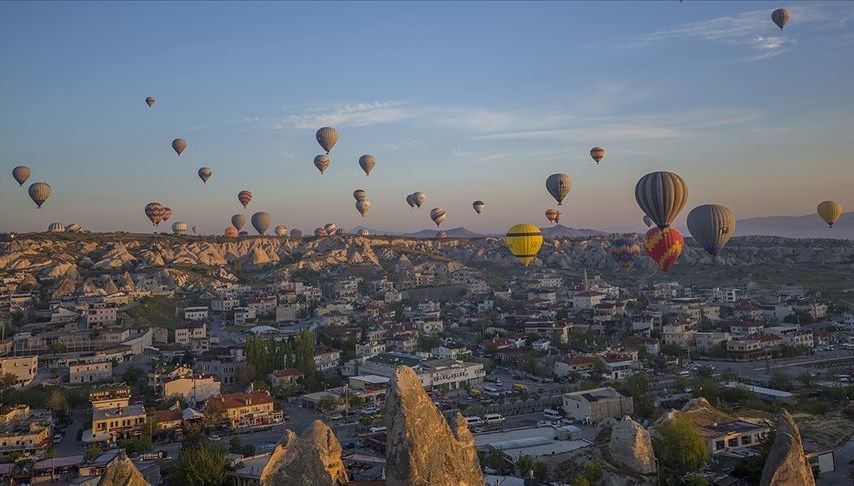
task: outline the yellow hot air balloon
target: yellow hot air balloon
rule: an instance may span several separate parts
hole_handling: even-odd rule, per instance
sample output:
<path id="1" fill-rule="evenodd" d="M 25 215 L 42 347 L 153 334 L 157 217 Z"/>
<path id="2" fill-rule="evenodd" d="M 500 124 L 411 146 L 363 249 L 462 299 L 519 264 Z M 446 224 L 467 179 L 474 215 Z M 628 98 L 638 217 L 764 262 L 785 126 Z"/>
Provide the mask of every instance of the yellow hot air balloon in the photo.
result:
<path id="1" fill-rule="evenodd" d="M 536 226 L 528 224 L 518 224 L 513 226 L 507 231 L 506 238 L 506 242 L 512 254 L 526 267 L 533 261 L 542 246 L 543 240 L 541 230 Z"/>
<path id="2" fill-rule="evenodd" d="M 843 210 L 841 204 L 835 201 L 823 201 L 818 205 L 817 210 L 818 215 L 831 227 L 836 223 L 842 214 Z"/>

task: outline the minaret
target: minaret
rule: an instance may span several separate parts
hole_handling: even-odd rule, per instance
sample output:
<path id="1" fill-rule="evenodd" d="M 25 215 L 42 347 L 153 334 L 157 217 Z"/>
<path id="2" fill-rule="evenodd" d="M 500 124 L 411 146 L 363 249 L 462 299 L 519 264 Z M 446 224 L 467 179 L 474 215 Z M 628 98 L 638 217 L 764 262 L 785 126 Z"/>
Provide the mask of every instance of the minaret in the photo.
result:
<path id="1" fill-rule="evenodd" d="M 584 270 L 583 279 L 583 289 L 584 291 L 588 291 L 589 289 L 589 284 L 588 277 L 586 269 Z"/>

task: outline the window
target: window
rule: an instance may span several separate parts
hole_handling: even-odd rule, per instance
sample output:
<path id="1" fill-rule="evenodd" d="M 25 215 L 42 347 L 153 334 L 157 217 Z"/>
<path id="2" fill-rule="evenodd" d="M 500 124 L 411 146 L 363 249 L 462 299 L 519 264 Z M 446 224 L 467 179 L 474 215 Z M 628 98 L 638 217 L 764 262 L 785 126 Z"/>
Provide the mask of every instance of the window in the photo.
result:
<path id="1" fill-rule="evenodd" d="M 727 443 L 728 447 L 738 447 L 738 438 L 730 438 L 732 439 L 728 439 Z"/>

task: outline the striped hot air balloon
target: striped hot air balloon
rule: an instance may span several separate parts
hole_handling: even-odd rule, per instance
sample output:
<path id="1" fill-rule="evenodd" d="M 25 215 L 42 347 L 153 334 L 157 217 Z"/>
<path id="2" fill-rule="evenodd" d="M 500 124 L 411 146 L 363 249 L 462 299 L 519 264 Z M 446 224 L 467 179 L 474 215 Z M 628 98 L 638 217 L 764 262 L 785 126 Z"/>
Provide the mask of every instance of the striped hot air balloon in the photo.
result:
<path id="1" fill-rule="evenodd" d="M 323 227 L 319 227 L 314 230 L 314 233 L 315 237 L 321 238 L 327 236 L 325 229 Z"/>
<path id="2" fill-rule="evenodd" d="M 446 218 L 446 211 L 442 208 L 435 208 L 431 210 L 430 215 L 431 218 L 437 226 L 438 228 Z"/>
<path id="3" fill-rule="evenodd" d="M 325 154 L 319 154 L 314 159 L 314 164 L 319 170 L 323 174 L 330 164 L 330 160 L 331 160 L 329 156 Z"/>
<path id="4" fill-rule="evenodd" d="M 368 176 L 376 164 L 376 158 L 372 155 L 365 154 L 361 156 L 359 160 L 359 164 L 362 169 Z"/>
<path id="5" fill-rule="evenodd" d="M 251 192 L 247 190 L 243 190 L 239 192 L 237 197 L 239 202 L 243 205 L 245 209 L 251 201 L 253 196 Z"/>
<path id="6" fill-rule="evenodd" d="M 358 211 L 362 217 L 366 216 L 371 206 L 371 202 L 366 199 L 356 201 L 355 206 Z"/>
<path id="7" fill-rule="evenodd" d="M 328 155 L 338 140 L 338 134 L 336 129 L 331 127 L 324 127 L 317 130 L 316 135 L 316 140 Z"/>
<path id="8" fill-rule="evenodd" d="M 263 235 L 269 227 L 271 223 L 271 217 L 269 213 L 265 212 L 255 212 L 251 218 L 251 222 L 253 226 L 259 235 Z"/>
<path id="9" fill-rule="evenodd" d="M 356 201 L 366 200 L 367 196 L 365 190 L 361 189 L 358 189 L 353 192 L 353 196 Z"/>
<path id="10" fill-rule="evenodd" d="M 147 218 L 151 221 L 153 226 L 157 226 L 162 218 L 162 207 L 159 203 L 155 202 L 151 202 L 146 205 L 144 211 Z"/>
<path id="11" fill-rule="evenodd" d="M 648 231 L 644 238 L 644 246 L 647 253 L 657 264 L 663 271 L 668 272 L 671 267 L 676 261 L 682 252 L 684 245 L 684 239 L 681 233 L 672 227 L 666 228 L 653 228 Z"/>
<path id="12" fill-rule="evenodd" d="M 76 233 L 80 232 L 82 228 L 81 227 L 78 223 L 73 223 L 66 226 L 66 231 L 69 232 Z"/>
<path id="13" fill-rule="evenodd" d="M 600 161 L 604 158 L 606 154 L 606 150 L 601 147 L 597 146 L 590 149 L 590 154 L 598 166 Z"/>
<path id="14" fill-rule="evenodd" d="M 162 221 L 166 221 L 170 219 L 173 213 L 171 208 L 167 207 L 163 207 L 162 210 L 162 218 L 161 216 Z"/>
<path id="15" fill-rule="evenodd" d="M 526 267 L 534 260 L 542 245 L 543 239 L 541 230 L 536 226 L 528 224 L 517 224 L 508 229 L 505 240 L 512 254 Z"/>
<path id="16" fill-rule="evenodd" d="M 48 228 L 48 232 L 65 232 L 65 228 L 61 223 L 55 222 L 50 224 Z"/>
<path id="17" fill-rule="evenodd" d="M 663 171 L 649 173 L 643 177 L 636 183 L 635 194 L 637 204 L 650 219 L 661 229 L 669 227 L 672 222 L 683 208 L 687 200 L 687 186 L 683 179 L 676 173 Z"/>
<path id="18" fill-rule="evenodd" d="M 358 235 L 361 236 L 366 237 L 364 236 L 369 236 L 370 233 L 368 229 L 364 228 L 363 228 L 358 231 Z"/>
<path id="19" fill-rule="evenodd" d="M 232 224 L 238 231 L 242 229 L 246 222 L 246 218 L 244 215 L 240 214 L 236 214 L 231 217 L 231 222 Z"/>
<path id="20" fill-rule="evenodd" d="M 331 236 L 335 234 L 336 234 L 337 226 L 333 223 L 328 223 L 330 224 L 326 224 L 323 228 L 325 232 L 326 236 Z"/>
<path id="21" fill-rule="evenodd" d="M 730 209 L 721 205 L 713 204 L 707 204 L 696 207 L 690 211 L 687 217 L 687 223 L 688 229 L 694 240 L 710 254 L 716 256 L 732 237 L 736 228 L 736 217 Z"/>
<path id="22" fill-rule="evenodd" d="M 30 197 L 37 206 L 40 209 L 44 203 L 49 197 L 51 193 L 51 187 L 47 183 L 41 182 L 37 182 L 30 185 L 28 189 L 28 193 Z"/>
<path id="23" fill-rule="evenodd" d="M 633 265 L 636 258 L 642 251 L 635 241 L 621 238 L 613 241 L 609 249 L 610 255 L 614 258 L 616 262 L 624 271 L 628 271 Z"/>
<path id="24" fill-rule="evenodd" d="M 186 234 L 188 229 L 188 225 L 183 222 L 177 221 L 172 224 L 172 230 L 174 234 L 178 235 L 182 235 Z"/>

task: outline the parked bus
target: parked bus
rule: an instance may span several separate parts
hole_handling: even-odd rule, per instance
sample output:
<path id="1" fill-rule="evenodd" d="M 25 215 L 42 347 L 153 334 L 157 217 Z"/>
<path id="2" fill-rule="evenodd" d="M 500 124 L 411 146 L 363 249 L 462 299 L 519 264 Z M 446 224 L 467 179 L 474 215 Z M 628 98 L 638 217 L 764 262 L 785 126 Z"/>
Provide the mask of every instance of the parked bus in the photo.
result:
<path id="1" fill-rule="evenodd" d="M 484 422 L 482 418 L 478 416 L 472 416 L 468 417 L 465 417 L 468 426 L 470 427 L 483 425 Z"/>
<path id="2" fill-rule="evenodd" d="M 484 414 L 483 419 L 486 423 L 491 425 L 494 424 L 499 424 L 504 423 L 505 419 L 502 415 L 498 414 Z"/>
<path id="3" fill-rule="evenodd" d="M 512 390 L 514 393 L 527 394 L 527 386 L 524 384 L 518 383 L 514 383 L 512 386 Z"/>
<path id="4" fill-rule="evenodd" d="M 544 417 L 549 420 L 555 421 L 556 420 L 560 420 L 562 417 L 559 411 L 552 409 L 545 409 L 543 413 Z"/>

